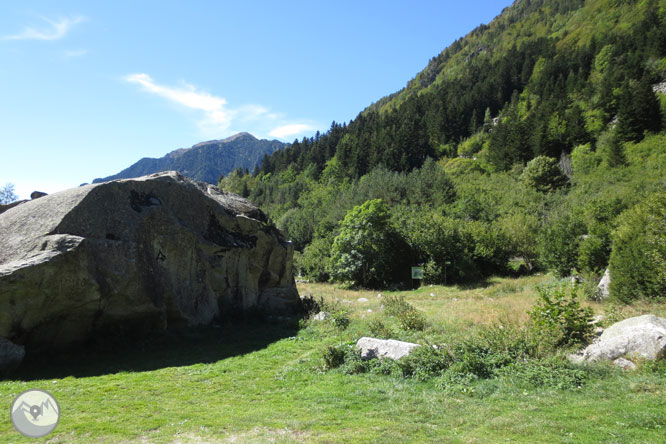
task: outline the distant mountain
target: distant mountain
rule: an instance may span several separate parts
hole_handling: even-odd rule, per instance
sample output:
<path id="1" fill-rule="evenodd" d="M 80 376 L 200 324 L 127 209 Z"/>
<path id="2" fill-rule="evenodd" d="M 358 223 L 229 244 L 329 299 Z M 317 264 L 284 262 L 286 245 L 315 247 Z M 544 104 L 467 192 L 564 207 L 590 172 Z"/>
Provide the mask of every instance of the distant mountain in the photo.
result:
<path id="1" fill-rule="evenodd" d="M 285 144 L 276 140 L 260 140 L 248 133 L 242 132 L 228 138 L 220 140 L 215 140 L 199 143 L 189 148 L 183 148 L 175 150 L 160 158 L 143 158 L 129 167 L 114 175 L 102 178 L 93 179 L 93 184 L 118 179 L 138 177 L 163 171 L 175 170 L 186 176 L 196 180 L 216 184 L 220 176 L 228 174 L 237 168 L 245 168 L 252 170 L 261 160 L 265 154 L 270 154 L 285 147 Z"/>

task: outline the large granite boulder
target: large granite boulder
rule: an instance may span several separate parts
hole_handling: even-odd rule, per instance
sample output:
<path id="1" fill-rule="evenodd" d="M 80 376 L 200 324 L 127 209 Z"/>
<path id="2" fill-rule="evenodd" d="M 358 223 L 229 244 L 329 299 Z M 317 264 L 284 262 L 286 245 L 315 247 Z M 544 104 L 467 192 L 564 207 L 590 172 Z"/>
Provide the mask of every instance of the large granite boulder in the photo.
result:
<path id="1" fill-rule="evenodd" d="M 664 357 L 666 353 L 666 319 L 651 315 L 645 315 L 626 319 L 614 324 L 603 332 L 593 343 L 578 353 L 570 356 L 571 361 L 578 362 L 612 361 L 626 369 L 627 365 L 623 364 L 628 360 L 642 359 L 647 360 L 656 360 Z"/>
<path id="2" fill-rule="evenodd" d="M 139 333 L 174 326 L 204 325 L 224 316 L 246 310 L 260 310 L 283 313 L 298 311 L 301 305 L 292 274 L 293 248 L 262 212 L 246 200 L 207 184 L 194 182 L 174 171 L 137 178 L 84 186 L 44 196 L 8 209 L 0 215 L 0 336 L 30 350 L 66 346 L 105 332 L 126 332 Z"/>
<path id="3" fill-rule="evenodd" d="M 11 372 L 13 370 L 22 362 L 25 354 L 25 349 L 23 346 L 17 345 L 6 339 L 0 337 L 0 375 Z"/>
<path id="4" fill-rule="evenodd" d="M 368 337 L 363 337 L 358 340 L 355 349 L 361 352 L 361 358 L 365 360 L 376 358 L 387 358 L 397 360 L 410 354 L 412 350 L 421 346 L 418 344 L 390 339 L 386 340 Z"/>

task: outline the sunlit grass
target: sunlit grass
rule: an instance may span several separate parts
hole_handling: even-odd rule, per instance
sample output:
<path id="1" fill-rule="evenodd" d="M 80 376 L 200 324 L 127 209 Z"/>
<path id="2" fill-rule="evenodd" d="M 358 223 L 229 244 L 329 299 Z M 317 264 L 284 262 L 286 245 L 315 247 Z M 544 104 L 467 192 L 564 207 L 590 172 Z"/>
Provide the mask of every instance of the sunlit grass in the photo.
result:
<path id="1" fill-rule="evenodd" d="M 309 322 L 300 329 L 263 322 L 249 322 L 157 338 L 139 346 L 130 346 L 111 354 L 63 355 L 19 378 L 0 382 L 0 401 L 8 409 L 14 396 L 28 388 L 43 388 L 55 395 L 60 404 L 63 418 L 46 442 L 54 443 L 491 443 L 663 443 L 666 430 L 666 375 L 647 371 L 627 374 L 608 368 L 579 389 L 525 388 L 501 377 L 480 382 L 465 393 L 444 392 L 436 383 L 372 374 L 346 375 L 338 371 L 321 372 L 321 350 L 327 345 L 368 335 L 368 320 L 382 316 L 397 334 L 415 340 L 428 336 L 462 335 L 481 324 L 504 322 L 526 322 L 525 310 L 535 302 L 535 286 L 558 283 L 548 275 L 513 279 L 491 279 L 485 285 L 469 288 L 426 286 L 414 291 L 396 293 L 346 289 L 324 284 L 298 284 L 301 294 L 310 294 L 347 309 L 353 323 L 341 334 L 328 322 Z M 411 305 L 425 312 L 430 326 L 426 332 L 404 333 L 381 312 L 382 298 L 389 294 L 402 294 Z M 641 303 L 631 307 L 614 308 L 607 303 L 593 305 L 598 313 L 612 308 L 618 317 L 648 312 L 665 313 L 662 305 Z M 0 442 L 14 443 L 33 442 L 15 432 L 7 414 L 0 416 Z"/>

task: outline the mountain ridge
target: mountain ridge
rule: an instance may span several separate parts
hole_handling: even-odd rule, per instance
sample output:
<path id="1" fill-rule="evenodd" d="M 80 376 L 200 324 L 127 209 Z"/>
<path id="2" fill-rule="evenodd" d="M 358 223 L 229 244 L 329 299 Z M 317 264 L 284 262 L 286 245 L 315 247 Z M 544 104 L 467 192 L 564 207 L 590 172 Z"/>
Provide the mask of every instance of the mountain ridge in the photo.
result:
<path id="1" fill-rule="evenodd" d="M 241 132 L 226 138 L 200 142 L 189 148 L 180 148 L 172 151 L 159 158 L 144 157 L 116 174 L 100 178 L 95 178 L 91 183 L 98 183 L 118 179 L 123 179 L 137 177 L 169 170 L 175 170 L 193 179 L 210 183 L 216 184 L 220 176 L 227 175 L 236 168 L 245 169 L 252 169 L 259 164 L 263 156 L 274 152 L 285 147 L 285 144 L 277 140 L 258 139 L 248 132 Z"/>

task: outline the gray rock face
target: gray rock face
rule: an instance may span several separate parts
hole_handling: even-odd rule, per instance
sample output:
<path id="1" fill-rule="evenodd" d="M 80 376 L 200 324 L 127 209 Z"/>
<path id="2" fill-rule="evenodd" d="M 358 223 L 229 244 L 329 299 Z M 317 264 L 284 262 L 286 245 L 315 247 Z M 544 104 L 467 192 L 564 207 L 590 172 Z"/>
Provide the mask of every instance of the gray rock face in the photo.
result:
<path id="1" fill-rule="evenodd" d="M 607 267 L 604 274 L 597 287 L 595 294 L 596 300 L 603 300 L 608 298 L 610 294 L 610 286 L 611 280 L 610 271 Z"/>
<path id="2" fill-rule="evenodd" d="M 21 204 L 0 214 L 0 336 L 30 348 L 63 346 L 84 340 L 99 331 L 147 331 L 174 326 L 189 326 L 207 324 L 219 317 L 239 311 L 256 308 L 272 312 L 292 312 L 300 309 L 300 300 L 293 280 L 292 265 L 293 248 L 260 210 L 244 199 L 221 191 L 211 185 L 194 182 L 173 171 L 138 178 L 85 186 L 49 195 Z"/>
<path id="3" fill-rule="evenodd" d="M 389 358 L 395 360 L 399 359 L 410 354 L 413 349 L 421 346 L 418 344 L 400 341 L 390 339 L 385 340 L 367 337 L 362 337 L 357 342 L 356 349 L 360 351 L 362 359 L 383 358 Z"/>
<path id="4" fill-rule="evenodd" d="M 666 319 L 651 315 L 644 315 L 621 321 L 606 329 L 596 341 L 571 358 L 575 362 L 615 361 L 624 358 L 618 365 L 627 368 L 626 361 L 637 358 L 652 360 L 663 358 L 666 353 Z"/>
<path id="5" fill-rule="evenodd" d="M 14 370 L 23 360 L 25 353 L 25 349 L 23 346 L 17 345 L 6 339 L 0 337 L 0 375 Z"/>

